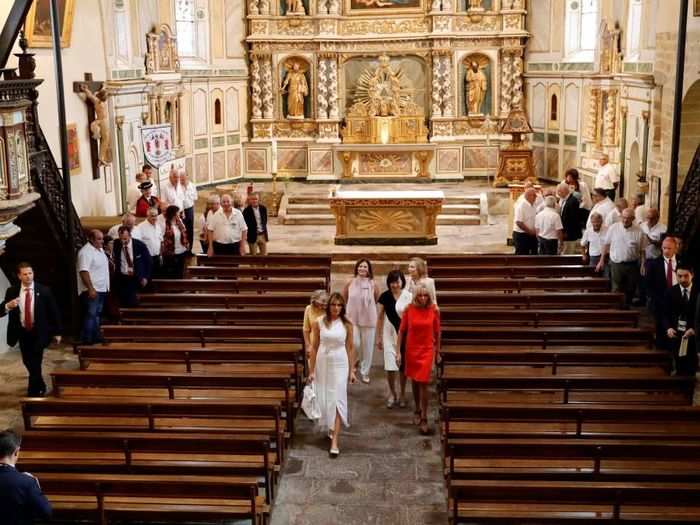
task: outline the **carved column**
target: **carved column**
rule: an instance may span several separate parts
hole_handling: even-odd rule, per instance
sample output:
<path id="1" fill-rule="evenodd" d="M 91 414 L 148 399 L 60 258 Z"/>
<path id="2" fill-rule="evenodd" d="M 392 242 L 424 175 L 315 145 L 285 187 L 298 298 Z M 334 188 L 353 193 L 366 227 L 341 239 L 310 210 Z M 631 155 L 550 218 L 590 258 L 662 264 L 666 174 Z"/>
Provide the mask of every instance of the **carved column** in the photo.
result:
<path id="1" fill-rule="evenodd" d="M 274 88 L 273 83 L 271 55 L 265 55 L 260 57 L 260 75 L 262 104 L 262 110 L 263 118 L 268 119 L 274 119 L 274 102 L 273 92 Z"/>
<path id="2" fill-rule="evenodd" d="M 600 88 L 591 88 L 589 93 L 584 134 L 584 138 L 591 142 L 597 142 L 598 117 L 598 109 L 600 97 Z"/>
<path id="3" fill-rule="evenodd" d="M 432 117 L 438 117 L 442 116 L 441 101 L 441 88 L 440 61 L 440 56 L 434 53 L 432 57 L 432 84 L 431 88 L 432 110 Z"/>
<path id="4" fill-rule="evenodd" d="M 336 55 L 332 55 L 327 58 L 328 64 L 328 104 L 329 118 L 334 119 L 339 118 L 338 97 L 338 61 Z"/>
<path id="5" fill-rule="evenodd" d="M 512 84 L 511 107 L 521 107 L 523 99 L 523 82 L 522 78 L 523 72 L 523 59 L 522 61 L 523 50 L 519 48 L 513 52 L 511 70 L 512 68 Z"/>
<path id="6" fill-rule="evenodd" d="M 184 91 L 179 91 L 177 95 L 177 118 L 176 122 L 177 132 L 177 143 L 178 147 L 182 147 L 182 120 L 181 116 L 183 112 L 183 105 Z"/>
<path id="7" fill-rule="evenodd" d="M 604 115 L 604 140 L 603 144 L 606 146 L 615 146 L 617 143 L 617 136 L 616 132 L 617 128 L 617 89 L 611 89 L 607 91 L 607 103 Z"/>
<path id="8" fill-rule="evenodd" d="M 442 92 L 443 98 L 443 116 L 450 117 L 454 116 L 452 85 L 453 85 L 452 80 L 453 71 L 452 62 L 452 54 L 447 54 L 443 56 L 443 63 L 444 79 Z"/>
<path id="9" fill-rule="evenodd" d="M 509 113 L 511 106 L 513 91 L 513 87 L 512 56 L 511 51 L 507 49 L 503 49 L 501 55 L 501 76 L 500 111 L 502 116 L 505 116 Z"/>
<path id="10" fill-rule="evenodd" d="M 322 56 L 319 56 L 318 63 L 317 92 L 317 111 L 319 120 L 328 118 L 328 90 L 327 86 L 328 76 L 328 60 Z"/>
<path id="11" fill-rule="evenodd" d="M 252 103 L 252 116 L 257 119 L 262 118 L 262 99 L 261 95 L 262 91 L 261 85 L 260 64 L 260 58 L 256 55 L 252 55 L 251 72 L 251 80 L 252 78 L 251 87 L 252 93 L 251 97 Z"/>

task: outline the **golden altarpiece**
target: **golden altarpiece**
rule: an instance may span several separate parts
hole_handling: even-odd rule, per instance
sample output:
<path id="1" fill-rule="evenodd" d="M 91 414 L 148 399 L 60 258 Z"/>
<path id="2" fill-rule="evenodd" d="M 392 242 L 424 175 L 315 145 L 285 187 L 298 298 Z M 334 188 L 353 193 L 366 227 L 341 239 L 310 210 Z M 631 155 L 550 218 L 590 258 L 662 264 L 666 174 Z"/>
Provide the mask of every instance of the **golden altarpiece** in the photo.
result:
<path id="1" fill-rule="evenodd" d="M 499 148 L 510 142 L 510 136 L 499 132 L 512 108 L 523 106 L 523 53 L 528 34 L 525 28 L 526 0 L 249 0 L 247 5 L 250 82 L 250 141 L 244 145 L 244 166 L 264 166 L 285 176 L 322 180 L 345 178 L 371 178 L 460 180 L 466 175 L 482 176 L 496 173 Z"/>

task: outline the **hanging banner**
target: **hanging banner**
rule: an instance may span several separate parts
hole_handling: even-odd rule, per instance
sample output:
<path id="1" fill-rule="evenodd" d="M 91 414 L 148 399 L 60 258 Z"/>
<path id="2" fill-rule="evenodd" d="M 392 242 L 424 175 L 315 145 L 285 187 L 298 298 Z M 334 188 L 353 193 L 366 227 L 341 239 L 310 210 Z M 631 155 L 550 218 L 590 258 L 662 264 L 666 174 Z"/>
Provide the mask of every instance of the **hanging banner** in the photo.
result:
<path id="1" fill-rule="evenodd" d="M 159 125 L 144 126 L 141 128 L 143 149 L 145 158 L 148 163 L 155 168 L 158 168 L 172 159 L 173 151 L 171 124 L 157 124 Z"/>

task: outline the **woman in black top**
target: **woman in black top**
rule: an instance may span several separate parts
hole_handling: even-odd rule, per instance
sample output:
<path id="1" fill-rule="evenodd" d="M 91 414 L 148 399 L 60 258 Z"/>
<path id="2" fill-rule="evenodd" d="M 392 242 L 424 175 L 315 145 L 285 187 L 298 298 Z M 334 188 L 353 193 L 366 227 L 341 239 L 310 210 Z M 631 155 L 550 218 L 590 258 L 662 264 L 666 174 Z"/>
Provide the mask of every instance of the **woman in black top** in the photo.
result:
<path id="1" fill-rule="evenodd" d="M 379 307 L 376 331 L 376 346 L 378 351 L 383 351 L 384 359 L 384 368 L 387 374 L 387 380 L 390 391 L 386 404 L 387 408 L 391 408 L 397 404 L 401 407 L 406 407 L 405 396 L 406 377 L 399 371 L 403 370 L 403 349 L 397 352 L 397 333 L 401 320 L 396 310 L 396 303 L 406 283 L 403 273 L 398 270 L 392 270 L 387 276 L 386 281 L 388 289 L 379 296 L 378 303 Z M 397 373 L 400 373 L 400 398 L 397 394 L 395 385 Z"/>

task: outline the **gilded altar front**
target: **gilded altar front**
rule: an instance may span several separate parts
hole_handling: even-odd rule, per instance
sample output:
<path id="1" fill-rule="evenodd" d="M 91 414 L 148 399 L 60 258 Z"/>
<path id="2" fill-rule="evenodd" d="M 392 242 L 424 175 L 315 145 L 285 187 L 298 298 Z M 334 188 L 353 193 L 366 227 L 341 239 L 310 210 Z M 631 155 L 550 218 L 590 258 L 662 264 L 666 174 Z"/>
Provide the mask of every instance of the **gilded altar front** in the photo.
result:
<path id="1" fill-rule="evenodd" d="M 425 245 L 437 244 L 438 240 L 436 229 L 437 216 L 441 210 L 444 200 L 444 193 L 439 191 L 347 191 L 335 193 L 330 200 L 330 205 L 336 220 L 335 244 L 374 244 Z"/>

